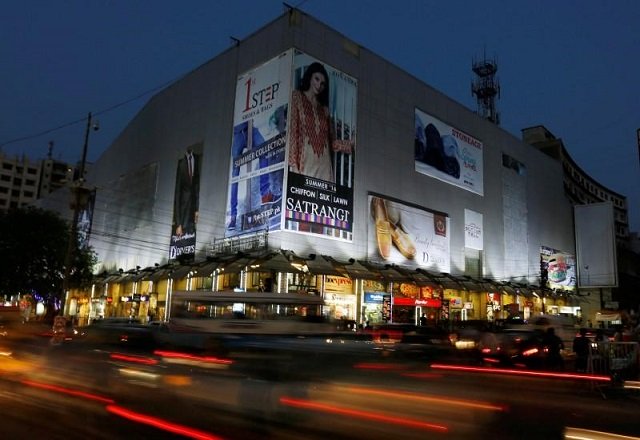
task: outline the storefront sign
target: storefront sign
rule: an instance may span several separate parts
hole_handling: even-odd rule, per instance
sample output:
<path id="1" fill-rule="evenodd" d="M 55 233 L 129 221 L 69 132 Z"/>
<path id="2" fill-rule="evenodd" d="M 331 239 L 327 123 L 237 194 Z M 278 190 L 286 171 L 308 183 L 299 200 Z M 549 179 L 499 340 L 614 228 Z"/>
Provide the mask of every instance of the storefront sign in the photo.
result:
<path id="1" fill-rule="evenodd" d="M 325 293 L 325 302 L 328 304 L 351 304 L 356 302 L 356 298 L 355 295 L 351 294 Z"/>
<path id="2" fill-rule="evenodd" d="M 460 297 L 451 297 L 449 301 L 450 301 L 450 307 L 453 308 L 458 309 L 462 308 L 462 298 Z"/>
<path id="3" fill-rule="evenodd" d="M 363 290 L 370 292 L 384 292 L 385 290 L 385 285 L 382 283 L 378 281 L 372 280 L 368 280 L 364 279 L 366 280 L 362 280 Z"/>
<path id="4" fill-rule="evenodd" d="M 400 286 L 400 292 L 403 296 L 414 297 L 419 297 L 420 291 L 420 287 L 414 284 L 410 283 L 401 283 Z"/>
<path id="5" fill-rule="evenodd" d="M 384 299 L 384 298 L 389 296 L 388 294 L 380 293 L 365 293 L 364 297 L 364 301 L 365 303 L 369 303 L 382 304 Z"/>
<path id="6" fill-rule="evenodd" d="M 435 299 L 421 299 L 401 297 L 393 297 L 393 306 L 418 306 L 434 308 L 438 308 L 442 306 L 442 301 Z"/>
<path id="7" fill-rule="evenodd" d="M 324 288 L 326 292 L 353 293 L 353 282 L 350 278 L 337 276 L 325 276 L 325 284 Z"/>
<path id="8" fill-rule="evenodd" d="M 382 316 L 383 320 L 387 321 L 391 319 L 391 296 L 389 295 L 384 295 L 382 306 Z"/>

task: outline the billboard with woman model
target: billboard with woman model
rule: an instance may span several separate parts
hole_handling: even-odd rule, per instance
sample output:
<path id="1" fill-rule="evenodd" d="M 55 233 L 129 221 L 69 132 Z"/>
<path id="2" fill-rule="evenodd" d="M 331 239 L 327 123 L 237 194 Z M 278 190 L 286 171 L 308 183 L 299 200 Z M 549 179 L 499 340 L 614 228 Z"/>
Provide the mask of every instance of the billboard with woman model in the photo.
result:
<path id="1" fill-rule="evenodd" d="M 288 167 L 286 201 L 284 207 L 285 230 L 314 234 L 352 241 L 354 161 L 356 138 L 357 80 L 303 53 L 296 51 L 293 57 L 293 89 L 291 94 L 288 145 Z"/>

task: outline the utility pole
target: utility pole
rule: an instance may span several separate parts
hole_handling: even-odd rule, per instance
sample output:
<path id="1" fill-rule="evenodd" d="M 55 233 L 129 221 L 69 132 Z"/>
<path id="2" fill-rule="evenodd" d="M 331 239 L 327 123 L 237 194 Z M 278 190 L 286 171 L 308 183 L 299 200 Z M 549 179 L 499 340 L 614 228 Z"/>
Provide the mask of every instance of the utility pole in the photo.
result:
<path id="1" fill-rule="evenodd" d="M 89 135 L 92 128 L 92 113 L 88 112 L 87 122 L 82 153 L 82 157 L 78 174 L 71 184 L 71 198 L 70 207 L 73 211 L 68 247 L 65 259 L 65 270 L 63 282 L 63 301 L 61 305 L 62 315 L 69 315 L 69 294 L 71 270 L 73 265 L 76 250 L 78 247 L 78 221 L 80 212 L 85 209 L 90 195 L 90 190 L 84 186 L 85 180 L 85 171 L 86 161 L 89 139 Z M 100 129 L 96 123 L 93 127 L 94 131 Z"/>

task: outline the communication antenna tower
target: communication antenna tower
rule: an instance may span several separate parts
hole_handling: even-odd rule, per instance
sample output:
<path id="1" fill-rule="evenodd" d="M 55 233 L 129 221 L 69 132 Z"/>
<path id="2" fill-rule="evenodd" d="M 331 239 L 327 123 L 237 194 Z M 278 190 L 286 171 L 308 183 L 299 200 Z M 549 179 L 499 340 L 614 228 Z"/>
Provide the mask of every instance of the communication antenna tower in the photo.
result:
<path id="1" fill-rule="evenodd" d="M 498 68 L 497 61 L 488 59 L 485 54 L 482 60 L 478 61 L 474 60 L 472 63 L 472 70 L 476 76 L 471 85 L 472 95 L 476 97 L 477 101 L 477 113 L 482 117 L 498 125 L 500 124 L 500 116 L 496 108 L 496 97 L 500 98 L 500 89 L 499 80 L 496 75 Z"/>

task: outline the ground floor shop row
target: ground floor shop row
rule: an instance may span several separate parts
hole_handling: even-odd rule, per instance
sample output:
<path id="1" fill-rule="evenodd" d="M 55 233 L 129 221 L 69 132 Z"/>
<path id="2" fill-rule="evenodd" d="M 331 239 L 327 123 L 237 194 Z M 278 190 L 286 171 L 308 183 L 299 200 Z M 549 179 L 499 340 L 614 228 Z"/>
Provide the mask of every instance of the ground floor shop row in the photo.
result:
<path id="1" fill-rule="evenodd" d="M 325 273 L 313 273 L 307 268 L 299 270 L 287 260 L 276 266 L 262 265 L 247 258 L 223 266 L 214 261 L 199 267 L 190 266 L 174 268 L 163 272 L 122 274 L 99 280 L 89 288 L 68 291 L 63 314 L 73 317 L 79 325 L 85 325 L 96 319 L 117 317 L 130 318 L 144 322 L 171 319 L 170 305 L 173 291 L 236 292 L 240 303 L 243 292 L 271 292 L 278 293 L 295 292 L 322 296 L 325 304 L 323 313 L 327 319 L 354 321 L 362 326 L 384 323 L 436 324 L 446 321 L 479 320 L 491 321 L 516 317 L 526 319 L 539 314 L 562 314 L 582 318 L 578 297 L 558 292 L 545 292 L 488 282 L 474 283 L 468 277 L 457 279 L 451 275 L 440 279 L 409 279 L 397 267 L 394 274 L 375 274 L 363 266 L 358 274 L 343 273 L 328 266 L 324 268 Z"/>

